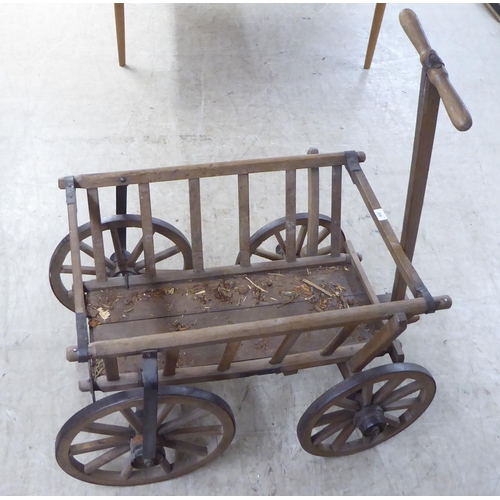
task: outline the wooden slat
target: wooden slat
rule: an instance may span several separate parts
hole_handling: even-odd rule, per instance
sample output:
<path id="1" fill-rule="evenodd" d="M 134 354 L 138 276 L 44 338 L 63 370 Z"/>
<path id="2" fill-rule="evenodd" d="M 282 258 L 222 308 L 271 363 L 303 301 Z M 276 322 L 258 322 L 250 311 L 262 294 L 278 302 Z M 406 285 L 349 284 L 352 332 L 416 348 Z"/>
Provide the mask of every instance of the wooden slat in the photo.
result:
<path id="1" fill-rule="evenodd" d="M 243 267 L 250 267 L 250 216 L 249 193 L 249 181 L 248 174 L 240 174 L 238 177 L 238 189 L 239 211 L 239 229 L 240 251 L 240 265 Z"/>
<path id="2" fill-rule="evenodd" d="M 99 282 L 104 282 L 107 280 L 106 265 L 101 225 L 101 221 L 99 201 L 99 197 L 97 188 L 87 189 L 87 193 L 89 212 L 90 225 L 92 238 L 92 244 L 94 256 L 96 272 L 96 280 Z"/>
<path id="3" fill-rule="evenodd" d="M 112 381 L 114 381 L 119 380 L 120 376 L 119 371 L 117 360 L 117 358 L 104 358 L 103 363 L 104 361 L 105 372 L 107 380 Z"/>
<path id="4" fill-rule="evenodd" d="M 376 304 L 380 303 L 378 297 L 373 288 L 363 267 L 362 266 L 357 253 L 354 248 L 351 241 L 347 240 L 346 243 L 346 249 L 349 254 L 351 258 L 351 263 L 354 267 L 359 277 L 364 290 L 372 304 Z"/>
<path id="5" fill-rule="evenodd" d="M 318 247 L 318 235 L 319 213 L 319 168 L 310 168 L 308 172 L 308 223 L 307 256 L 313 256 L 317 255 Z"/>
<path id="6" fill-rule="evenodd" d="M 397 313 L 386 323 L 381 327 L 360 351 L 355 354 L 351 360 L 349 360 L 347 364 L 351 372 L 355 373 L 360 371 L 374 359 L 379 354 L 388 348 L 391 344 L 407 327 L 407 319 L 405 313 Z"/>
<path id="7" fill-rule="evenodd" d="M 331 201 L 331 253 L 332 257 L 338 257 L 341 252 L 342 241 L 341 228 L 341 211 L 342 189 L 342 167 L 332 167 Z"/>
<path id="8" fill-rule="evenodd" d="M 338 166 L 346 164 L 345 152 L 260 159 L 235 161 L 148 169 L 80 175 L 74 177 L 75 181 L 75 187 L 86 188 L 149 183 L 197 178 L 279 171 L 315 167 Z M 358 158 L 361 163 L 367 158 L 364 152 L 358 152 Z M 63 177 L 59 181 L 59 188 L 65 189 Z"/>
<path id="9" fill-rule="evenodd" d="M 286 171 L 286 262 L 294 262 L 296 259 L 296 170 Z"/>
<path id="10" fill-rule="evenodd" d="M 296 333 L 287 335 L 273 356 L 270 361 L 271 364 L 277 364 L 282 362 L 285 357 L 289 352 L 295 343 L 300 337 L 301 333 Z"/>
<path id="11" fill-rule="evenodd" d="M 388 319 L 398 313 L 404 313 L 408 315 L 421 314 L 427 310 L 427 305 L 424 297 L 402 301 L 361 306 L 350 308 L 323 312 L 319 314 L 302 314 L 296 316 L 262 320 L 240 324 L 231 324 L 177 332 L 167 332 L 159 334 L 93 342 L 89 344 L 89 357 L 124 356 L 139 354 L 148 349 L 163 350 L 174 347 L 185 348 L 276 336 L 343 326 L 350 323 L 365 324 L 374 321 Z M 439 296 L 434 298 L 436 310 L 447 309 L 451 307 L 452 302 L 449 296 Z M 66 354 L 68 361 L 78 361 L 77 354 L 72 350 L 76 348 L 72 346 L 67 349 Z"/>
<path id="12" fill-rule="evenodd" d="M 189 191 L 190 213 L 191 237 L 192 243 L 193 265 L 193 269 L 197 272 L 202 271 L 204 267 L 203 256 L 202 229 L 201 204 L 200 181 L 199 177 L 194 179 L 189 179 Z"/>
<path id="13" fill-rule="evenodd" d="M 261 272 L 278 272 L 293 269 L 313 268 L 321 265 L 326 266 L 344 265 L 350 263 L 350 257 L 343 254 L 340 258 L 331 258 L 330 255 L 322 257 L 312 257 L 314 258 L 303 257 L 292 263 L 287 263 L 284 259 L 279 261 L 254 263 L 250 268 L 243 268 L 239 265 L 234 265 L 208 269 L 198 273 L 191 270 L 157 270 L 158 283 L 162 281 L 166 283 L 171 283 L 177 281 L 183 281 L 187 279 L 208 279 L 216 277 L 224 278 L 225 277 L 246 274 L 253 274 Z M 98 284 L 94 281 L 87 281 L 85 285 L 88 291 L 107 288 L 120 288 L 124 286 L 124 279 L 120 277 L 115 278 L 110 278 L 106 284 Z M 137 275 L 128 277 L 129 285 L 132 286 L 149 284 L 149 281 L 143 276 Z"/>
<path id="14" fill-rule="evenodd" d="M 288 354 L 282 363 L 274 365 L 270 363 L 271 358 L 265 358 L 233 362 L 228 370 L 220 372 L 217 365 L 210 365 L 178 368 L 175 375 L 170 377 L 165 377 L 159 374 L 159 383 L 171 385 L 230 379 L 261 374 L 282 373 L 319 366 L 323 366 L 345 362 L 365 345 L 362 343 L 341 346 L 332 356 L 321 356 L 320 351 L 313 351 L 305 353 Z M 101 391 L 106 392 L 131 389 L 142 386 L 140 376 L 135 372 L 122 374 L 120 381 L 114 382 L 108 382 L 105 377 L 100 377 L 95 381 Z M 84 379 L 79 382 L 80 390 L 87 393 L 90 389 L 88 379 Z"/>
<path id="15" fill-rule="evenodd" d="M 364 290 L 372 304 L 377 304 L 381 302 L 374 290 L 359 259 L 358 255 L 350 241 L 346 241 L 346 249 L 351 257 L 351 263 L 354 267 L 359 277 Z M 394 363 L 404 361 L 404 355 L 401 343 L 397 338 L 392 343 L 388 350 L 390 357 Z M 408 325 L 414 317 L 412 316 L 408 316 Z"/>
<path id="16" fill-rule="evenodd" d="M 340 332 L 335 336 L 335 338 L 330 341 L 321 352 L 321 355 L 325 356 L 329 356 L 338 348 L 344 343 L 354 330 L 357 325 L 355 324 L 348 324 L 342 328 Z"/>
<path id="17" fill-rule="evenodd" d="M 139 193 L 141 217 L 142 221 L 143 241 L 145 268 L 146 277 L 149 279 L 153 279 L 156 275 L 155 259 L 153 235 L 153 228 L 151 208 L 150 189 L 148 184 L 139 184 Z"/>
<path id="18" fill-rule="evenodd" d="M 72 271 L 73 279 L 73 298 L 75 310 L 76 313 L 84 313 L 86 309 L 84 295 L 82 269 L 80 251 L 80 244 L 78 230 L 77 212 L 76 199 L 74 203 L 67 205 L 71 254 Z"/>
<path id="19" fill-rule="evenodd" d="M 229 342 L 226 346 L 224 353 L 218 366 L 218 371 L 225 371 L 229 369 L 240 346 L 241 342 L 237 341 L 238 342 Z"/>
<path id="20" fill-rule="evenodd" d="M 165 351 L 165 362 L 163 372 L 163 376 L 171 376 L 175 374 L 177 362 L 179 357 L 180 349 L 178 348 L 172 348 Z"/>

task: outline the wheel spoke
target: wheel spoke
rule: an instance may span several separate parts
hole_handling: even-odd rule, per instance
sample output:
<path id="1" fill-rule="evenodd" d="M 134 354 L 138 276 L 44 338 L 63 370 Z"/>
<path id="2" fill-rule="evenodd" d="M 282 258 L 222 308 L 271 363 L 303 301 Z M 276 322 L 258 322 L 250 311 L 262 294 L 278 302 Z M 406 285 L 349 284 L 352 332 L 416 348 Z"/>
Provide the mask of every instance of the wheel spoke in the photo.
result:
<path id="1" fill-rule="evenodd" d="M 70 456 L 73 456 L 86 453 L 107 449 L 118 446 L 126 445 L 129 441 L 129 437 L 119 436 L 112 436 L 114 437 L 105 438 L 76 444 L 70 446 L 69 452 Z"/>
<path id="2" fill-rule="evenodd" d="M 159 413 L 157 419 L 157 428 L 162 424 L 168 415 L 174 407 L 175 407 L 176 403 L 168 403 L 163 406 L 163 407 Z"/>
<path id="3" fill-rule="evenodd" d="M 284 254 L 286 254 L 286 245 L 279 231 L 275 233 L 274 234 L 280 246 L 283 253 Z"/>
<path id="4" fill-rule="evenodd" d="M 325 247 L 317 250 L 317 255 L 321 256 L 323 255 L 327 255 L 331 252 L 331 248 L 328 246 Z"/>
<path id="5" fill-rule="evenodd" d="M 180 253 L 180 249 L 176 246 L 174 246 L 155 254 L 155 263 L 157 263 L 167 259 L 176 255 Z"/>
<path id="6" fill-rule="evenodd" d="M 200 426 L 188 428 L 182 428 L 178 429 L 168 432 L 168 439 L 173 438 L 193 438 L 223 435 L 223 427 L 219 425 L 212 425 L 210 426 Z"/>
<path id="7" fill-rule="evenodd" d="M 318 245 L 322 243 L 330 234 L 330 228 L 326 227 L 325 227 L 320 232 L 318 236 Z"/>
<path id="8" fill-rule="evenodd" d="M 121 426 L 106 424 L 98 423 L 94 422 L 88 426 L 83 429 L 84 432 L 113 436 L 134 437 L 134 432 L 129 428 Z"/>
<path id="9" fill-rule="evenodd" d="M 165 458 L 160 464 L 160 466 L 166 474 L 170 474 L 172 471 L 172 466 L 169 461 Z"/>
<path id="10" fill-rule="evenodd" d="M 195 408 L 178 417 L 160 426 L 158 430 L 158 434 L 165 434 L 182 426 L 192 421 L 202 417 L 206 415 L 205 411 L 199 408 Z"/>
<path id="11" fill-rule="evenodd" d="M 307 224 L 300 226 L 299 234 L 298 235 L 296 245 L 296 255 L 299 256 L 301 252 L 307 233 L 307 228 L 308 230 Z"/>
<path id="12" fill-rule="evenodd" d="M 206 447 L 176 439 L 168 439 L 163 442 L 163 445 L 168 448 L 171 448 L 177 451 L 180 451 L 185 453 L 199 456 L 204 457 L 208 455 L 208 448 Z"/>
<path id="13" fill-rule="evenodd" d="M 313 445 L 318 445 L 326 439 L 334 434 L 344 428 L 349 421 L 344 420 L 340 422 L 330 424 L 317 433 L 311 436 Z"/>
<path id="14" fill-rule="evenodd" d="M 404 378 L 396 377 L 391 380 L 387 381 L 374 395 L 372 402 L 374 404 L 379 404 L 403 382 Z"/>
<path id="15" fill-rule="evenodd" d="M 401 423 L 398 417 L 395 417 L 389 414 L 385 414 L 384 416 L 384 420 L 387 425 L 394 427 L 398 427 L 402 424 Z"/>
<path id="16" fill-rule="evenodd" d="M 126 262 L 126 267 L 133 267 L 135 264 L 137 260 L 143 251 L 143 238 L 142 236 L 131 253 Z"/>
<path id="17" fill-rule="evenodd" d="M 126 408 L 122 410 L 119 411 L 130 424 L 137 434 L 141 434 L 142 432 L 142 423 L 139 417 L 129 408 Z"/>
<path id="18" fill-rule="evenodd" d="M 129 479 L 133 471 L 133 468 L 129 460 L 123 465 L 123 467 L 120 473 L 120 476 L 125 479 Z"/>
<path id="19" fill-rule="evenodd" d="M 80 250 L 93 259 L 95 259 L 94 254 L 93 248 L 87 244 L 83 241 L 81 241 L 80 244 Z M 116 264 L 112 261 L 109 258 L 105 257 L 105 263 L 107 268 L 111 270 L 115 270 L 116 268 Z"/>
<path id="20" fill-rule="evenodd" d="M 361 403 L 362 407 L 365 407 L 370 405 L 372 400 L 373 394 L 373 385 L 372 383 L 368 383 L 363 386 L 361 394 Z"/>
<path id="21" fill-rule="evenodd" d="M 120 238 L 118 232 L 118 230 L 114 228 L 110 229 L 113 245 L 114 248 L 118 266 L 121 268 L 125 265 L 125 260 L 123 256 L 123 250 L 121 245 Z"/>
<path id="22" fill-rule="evenodd" d="M 342 408 L 356 412 L 360 410 L 360 406 L 358 402 L 350 399 L 344 398 L 336 400 L 335 399 L 334 405 L 338 406 L 338 407 Z"/>
<path id="23" fill-rule="evenodd" d="M 283 256 L 276 253 L 273 253 L 264 249 L 259 248 L 254 251 L 254 255 L 260 256 L 261 257 L 272 261 L 283 260 L 284 258 Z"/>
<path id="24" fill-rule="evenodd" d="M 356 428 L 355 424 L 351 422 L 343 428 L 343 429 L 335 439 L 331 445 L 332 451 L 339 452 L 352 434 Z"/>
<path id="25" fill-rule="evenodd" d="M 418 398 L 408 398 L 404 399 L 399 399 L 393 402 L 388 403 L 384 402 L 381 406 L 384 411 L 393 411 L 407 409 L 411 408 L 411 407 L 419 404 L 420 402 Z"/>
<path id="26" fill-rule="evenodd" d="M 96 275 L 96 271 L 95 267 L 87 266 L 81 266 L 81 271 L 83 275 Z M 60 272 L 62 274 L 71 274 L 73 273 L 72 266 L 67 265 L 63 265 Z"/>
<path id="27" fill-rule="evenodd" d="M 352 419 L 354 412 L 347 410 L 339 410 L 341 411 L 330 412 L 332 413 L 323 414 L 318 420 L 313 428 L 321 426 L 335 423 L 342 422 L 346 423 Z"/>
<path id="28" fill-rule="evenodd" d="M 83 466 L 85 474 L 90 474 L 94 472 L 101 467 L 121 456 L 131 449 L 130 448 L 129 444 L 118 447 L 112 449 Z"/>
<path id="29" fill-rule="evenodd" d="M 416 381 L 413 382 L 402 387 L 396 390 L 383 400 L 384 404 L 391 403 L 407 396 L 416 392 L 420 390 L 421 388 L 420 384 Z"/>
<path id="30" fill-rule="evenodd" d="M 167 259 L 181 252 L 177 246 L 174 246 L 155 254 L 154 259 L 155 264 L 162 261 Z M 138 272 L 146 267 L 145 260 L 141 260 L 135 264 L 134 269 Z"/>

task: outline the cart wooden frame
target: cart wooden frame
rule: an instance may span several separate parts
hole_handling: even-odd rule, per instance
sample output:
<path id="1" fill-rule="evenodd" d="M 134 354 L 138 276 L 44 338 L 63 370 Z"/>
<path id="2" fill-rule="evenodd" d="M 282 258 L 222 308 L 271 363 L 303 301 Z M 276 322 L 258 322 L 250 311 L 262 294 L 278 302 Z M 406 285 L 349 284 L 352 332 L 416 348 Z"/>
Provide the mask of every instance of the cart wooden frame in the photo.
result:
<path id="1" fill-rule="evenodd" d="M 89 364 L 89 377 L 80 382 L 80 390 L 92 392 L 94 402 L 70 419 L 60 431 L 56 444 L 56 458 L 66 472 L 84 481 L 114 485 L 131 485 L 166 480 L 191 472 L 220 455 L 234 436 L 234 417 L 228 405 L 215 395 L 183 384 L 275 373 L 289 375 L 305 368 L 336 364 L 345 380 L 316 400 L 299 420 L 298 437 L 306 452 L 324 456 L 340 456 L 372 447 L 400 432 L 418 418 L 431 402 L 436 387 L 430 374 L 420 366 L 405 362 L 398 336 L 421 315 L 452 307 L 450 296 L 431 296 L 412 263 L 434 138 L 438 108 L 441 98 L 455 127 L 466 131 L 472 124 L 469 113 L 451 85 L 441 60 L 429 45 L 414 13 L 405 9 L 399 19 L 420 54 L 423 68 L 414 148 L 402 236 L 399 240 L 363 172 L 364 151 L 321 154 L 311 148 L 307 155 L 71 176 L 59 180 L 59 187 L 65 190 L 70 232 L 54 252 L 50 271 L 52 288 L 62 303 L 76 312 L 77 344 L 67 348 L 67 360 Z M 204 261 L 200 185 L 203 178 L 236 175 L 238 189 L 239 251 L 236 265 L 206 269 Z M 351 242 L 345 240 L 341 227 L 341 183 L 344 170 L 356 186 L 397 268 L 392 293 L 380 296 L 373 289 Z M 250 235 L 250 176 L 257 173 L 285 172 L 285 217 Z M 152 217 L 150 185 L 180 180 L 188 182 L 191 242 L 172 226 Z M 320 169 L 327 170 L 331 178 L 331 210 L 327 217 L 319 212 Z M 100 190 L 105 187 L 116 187 L 117 215 L 108 220 L 101 217 Z M 308 172 L 308 212 L 297 215 L 297 171 L 301 168 Z M 90 222 L 84 226 L 77 224 L 77 189 L 86 190 Z M 140 215 L 126 214 L 127 189 L 138 189 Z M 181 252 L 184 270 L 161 270 L 157 263 Z M 143 232 L 135 247 L 126 252 L 126 232 L 132 226 Z M 156 251 L 153 234 L 160 233 L 174 243 L 168 250 Z M 389 353 L 393 363 L 364 371 L 372 360 Z M 113 413 L 121 415 L 126 425 L 98 422 Z M 114 255 L 105 255 L 104 231 L 111 233 Z M 275 237 L 276 252 L 260 249 L 261 240 Z M 66 291 L 59 276 L 72 273 L 73 287 Z M 82 252 L 94 260 L 94 267 L 81 266 Z M 80 434 L 98 434 L 100 439 L 73 441 Z M 95 402 L 95 392 L 119 392 Z M 197 418 L 212 419 L 212 425 L 193 424 Z M 252 254 L 265 258 L 269 262 L 252 263 Z M 116 471 L 110 465 L 117 459 L 123 460 Z M 90 457 L 85 464 L 77 459 L 87 453 Z M 62 263 L 69 253 L 71 265 Z M 92 245 L 82 241 L 90 236 Z M 320 248 L 328 236 L 328 246 Z"/>

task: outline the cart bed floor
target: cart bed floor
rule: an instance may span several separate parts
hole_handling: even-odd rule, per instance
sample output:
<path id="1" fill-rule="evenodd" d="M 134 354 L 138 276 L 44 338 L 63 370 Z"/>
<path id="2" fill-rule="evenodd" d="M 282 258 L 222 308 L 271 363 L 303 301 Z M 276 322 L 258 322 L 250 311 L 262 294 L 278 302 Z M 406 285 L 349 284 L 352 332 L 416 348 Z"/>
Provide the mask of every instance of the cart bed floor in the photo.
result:
<path id="1" fill-rule="evenodd" d="M 354 267 L 350 265 L 323 266 L 300 269 L 288 269 L 277 272 L 252 273 L 249 277 L 239 276 L 194 280 L 176 281 L 171 285 L 165 283 L 149 287 L 113 288 L 92 291 L 87 294 L 87 312 L 91 329 L 91 338 L 95 341 L 187 330 L 305 314 L 319 314 L 323 311 L 365 305 L 370 303 Z M 236 361 L 271 357 L 285 336 L 243 341 L 234 360 Z M 224 345 L 205 346 L 180 351 L 178 366 L 200 366 L 218 363 L 224 351 Z M 290 354 L 321 349 L 339 332 L 338 328 L 303 333 L 291 350 Z M 376 325 L 359 325 L 345 343 L 364 342 L 374 333 Z M 142 364 L 139 355 L 119 359 L 120 372 L 137 372 Z M 308 283 L 313 283 L 331 294 L 326 294 Z"/>

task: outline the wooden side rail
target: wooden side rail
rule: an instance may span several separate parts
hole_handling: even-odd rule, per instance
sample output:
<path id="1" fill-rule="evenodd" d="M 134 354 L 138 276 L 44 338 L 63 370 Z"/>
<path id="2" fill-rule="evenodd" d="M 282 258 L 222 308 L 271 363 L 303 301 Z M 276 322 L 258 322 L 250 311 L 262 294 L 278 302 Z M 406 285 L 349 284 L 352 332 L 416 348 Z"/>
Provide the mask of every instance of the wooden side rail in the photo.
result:
<path id="1" fill-rule="evenodd" d="M 416 299 L 362 306 L 346 309 L 327 311 L 317 314 L 306 314 L 289 317 L 257 321 L 251 323 L 235 324 L 178 332 L 169 332 L 160 334 L 93 342 L 88 345 L 88 353 L 90 359 L 141 354 L 145 350 L 166 350 L 174 348 L 180 349 L 247 340 L 264 338 L 338 327 L 353 323 L 360 324 L 389 319 L 397 313 L 403 313 L 409 315 L 424 314 L 427 310 L 427 303 L 422 297 Z M 451 298 L 445 295 L 433 298 L 436 310 L 449 309 L 452 304 Z M 78 361 L 78 350 L 76 346 L 72 346 L 67 349 L 67 361 Z"/>
<path id="2" fill-rule="evenodd" d="M 352 180 L 357 187 L 365 204 L 383 239 L 404 281 L 412 293 L 414 297 L 422 296 L 427 290 L 401 245 L 386 215 L 367 180 L 365 175 L 358 162 L 347 167 Z"/>
<path id="3" fill-rule="evenodd" d="M 304 353 L 290 354 L 278 365 L 270 363 L 271 358 L 264 358 L 252 360 L 238 361 L 233 363 L 226 371 L 219 371 L 219 365 L 211 365 L 177 368 L 174 374 L 169 375 L 159 372 L 159 384 L 165 384 L 172 385 L 213 381 L 256 375 L 279 373 L 288 373 L 303 369 L 346 362 L 366 344 L 360 343 L 340 346 L 332 355 L 326 356 L 322 355 L 320 351 L 313 351 Z M 120 375 L 120 380 L 108 381 L 104 375 L 96 378 L 94 382 L 101 392 L 108 392 L 126 390 L 142 386 L 141 373 L 131 372 Z M 80 380 L 79 387 L 81 391 L 88 392 L 91 388 L 89 380 Z"/>
<path id="4" fill-rule="evenodd" d="M 178 281 L 184 281 L 188 279 L 212 278 L 217 277 L 223 278 L 236 275 L 250 275 L 266 271 L 271 272 L 280 272 L 280 270 L 299 269 L 324 265 L 328 266 L 343 265 L 349 264 L 351 260 L 349 255 L 343 253 L 338 257 L 333 258 L 330 256 L 304 257 L 288 264 L 285 260 L 265 262 L 261 262 L 254 264 L 250 267 L 243 267 L 240 265 L 234 265 L 209 268 L 198 272 L 194 270 L 157 270 L 157 274 L 155 280 L 149 280 L 143 275 L 128 276 L 128 283 L 130 287 L 144 285 L 148 286 L 155 283 L 169 283 L 173 284 Z M 99 283 L 93 280 L 85 282 L 85 290 L 88 292 L 101 289 L 114 288 L 123 288 L 126 284 L 124 277 L 110 277 L 106 283 Z"/>
<path id="5" fill-rule="evenodd" d="M 346 164 L 346 156 L 344 151 L 339 153 L 315 154 L 252 160 L 244 160 L 182 166 L 178 166 L 105 173 L 78 175 L 74 177 L 74 184 L 76 188 L 94 188 L 169 181 L 222 176 L 304 169 L 307 168 L 341 166 Z M 361 163 L 366 160 L 365 152 L 358 152 L 358 159 Z M 59 181 L 59 187 L 65 190 L 65 181 L 63 177 Z"/>

